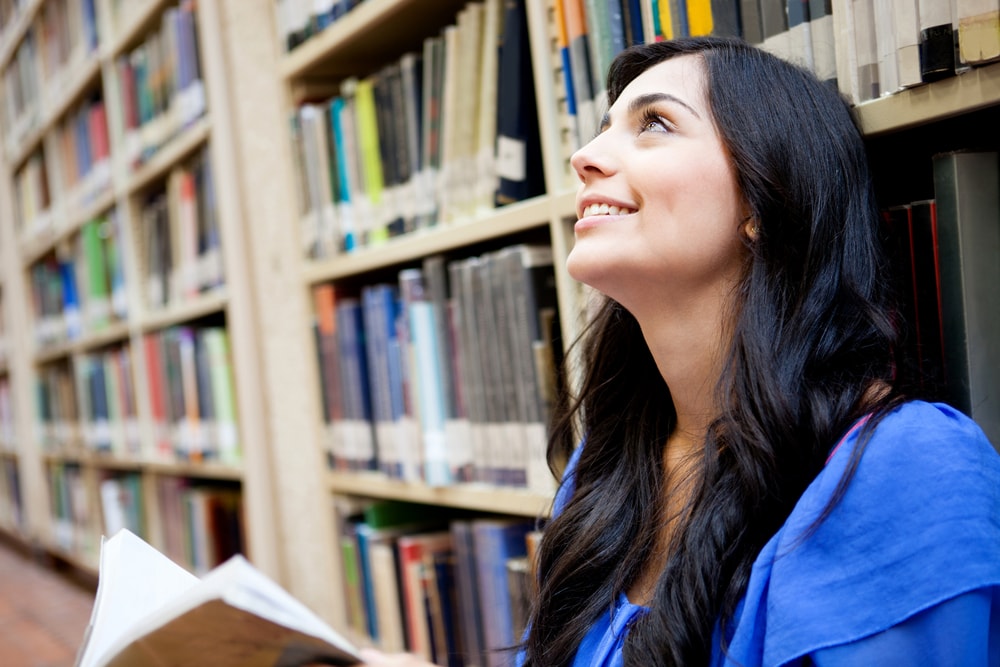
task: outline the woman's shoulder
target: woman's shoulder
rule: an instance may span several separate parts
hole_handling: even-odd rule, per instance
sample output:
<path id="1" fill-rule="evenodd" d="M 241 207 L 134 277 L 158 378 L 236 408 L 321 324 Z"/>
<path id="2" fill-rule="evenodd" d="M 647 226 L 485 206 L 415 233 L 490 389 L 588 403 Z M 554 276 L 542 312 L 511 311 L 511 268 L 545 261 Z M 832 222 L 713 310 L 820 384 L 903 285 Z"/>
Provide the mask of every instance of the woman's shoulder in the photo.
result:
<path id="1" fill-rule="evenodd" d="M 952 491 L 967 498 L 976 497 L 988 502 L 996 501 L 1000 490 L 1000 456 L 981 429 L 971 418 L 946 404 L 911 401 L 903 404 L 884 416 L 870 433 L 870 438 L 864 442 L 865 430 L 859 429 L 852 433 L 834 455 L 817 481 L 823 492 L 813 494 L 814 500 L 826 502 L 831 485 L 838 484 L 849 465 L 854 449 L 863 442 L 863 452 L 844 495 L 849 505 L 857 503 L 868 505 L 876 500 L 889 501 L 890 508 L 896 505 L 911 507 L 918 500 Z"/>
<path id="2" fill-rule="evenodd" d="M 763 552 L 754 569 L 763 568 L 768 609 L 767 632 L 774 648 L 808 650 L 854 641 L 892 627 L 918 613 L 964 593 L 1000 583 L 1000 457 L 974 421 L 946 405 L 912 401 L 893 410 L 876 425 L 842 494 L 837 495 L 863 429 L 850 435 L 801 498 L 781 531 Z"/>

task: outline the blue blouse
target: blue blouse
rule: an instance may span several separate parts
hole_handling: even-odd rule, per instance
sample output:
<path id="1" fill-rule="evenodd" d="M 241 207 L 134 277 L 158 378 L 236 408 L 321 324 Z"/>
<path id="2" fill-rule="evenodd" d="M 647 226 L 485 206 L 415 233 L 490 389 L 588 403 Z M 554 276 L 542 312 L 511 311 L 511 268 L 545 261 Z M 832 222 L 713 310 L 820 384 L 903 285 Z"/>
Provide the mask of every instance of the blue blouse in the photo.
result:
<path id="1" fill-rule="evenodd" d="M 826 466 L 800 498 L 784 525 L 763 548 L 754 563 L 746 594 L 727 629 L 727 651 L 722 650 L 721 634 L 717 631 L 711 666 L 814 665 L 825 667 L 868 665 L 947 666 L 1000 665 L 1000 457 L 974 421 L 946 405 L 913 401 L 888 414 L 876 428 L 844 496 L 814 532 L 803 540 L 804 531 L 814 523 L 835 491 L 858 437 L 852 428 Z M 593 626 L 578 648 L 574 667 L 621 666 L 623 643 L 631 623 L 647 612 L 646 608 L 630 603 L 624 594 Z M 561 511 L 570 498 L 578 450 L 571 459 L 555 502 L 554 515 Z"/>

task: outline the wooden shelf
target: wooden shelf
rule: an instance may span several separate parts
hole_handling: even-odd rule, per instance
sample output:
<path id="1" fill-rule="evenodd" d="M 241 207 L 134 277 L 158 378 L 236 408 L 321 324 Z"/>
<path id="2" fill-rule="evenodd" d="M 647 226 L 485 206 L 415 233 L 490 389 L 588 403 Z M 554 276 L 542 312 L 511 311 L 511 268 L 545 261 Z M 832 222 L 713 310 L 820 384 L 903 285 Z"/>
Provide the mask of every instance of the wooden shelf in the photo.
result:
<path id="1" fill-rule="evenodd" d="M 553 214 L 555 200 L 547 196 L 541 196 L 526 201 L 502 207 L 483 216 L 440 226 L 432 227 L 392 239 L 383 244 L 352 253 L 339 255 L 322 261 L 307 263 L 304 278 L 307 283 L 312 284 L 359 274 L 416 260 L 425 256 L 495 239 L 516 233 L 547 226 Z"/>
<path id="2" fill-rule="evenodd" d="M 165 310 L 149 311 L 141 318 L 141 329 L 147 332 L 164 328 L 223 311 L 226 307 L 228 302 L 228 293 L 224 287 L 207 293 L 189 301 L 172 305 Z"/>
<path id="3" fill-rule="evenodd" d="M 14 22 L 4 32 L 0 39 L 0 70 L 6 69 L 10 60 L 41 7 L 45 0 L 31 0 L 27 6 L 17 17 Z"/>
<path id="4" fill-rule="evenodd" d="M 143 165 L 128 177 L 126 190 L 129 194 L 133 194 L 147 186 L 153 181 L 163 176 L 177 163 L 208 141 L 211 123 L 207 115 L 201 117 L 162 147 Z"/>
<path id="5" fill-rule="evenodd" d="M 62 215 L 62 211 L 71 208 L 67 202 L 57 202 L 50 207 L 50 214 L 53 219 L 52 225 L 44 231 L 24 240 L 22 244 L 20 255 L 23 267 L 28 267 L 40 260 L 43 256 L 55 249 L 58 245 L 79 231 L 83 225 L 114 206 L 116 201 L 116 193 L 110 189 L 101 193 L 90 202 L 70 213 L 68 217 Z"/>
<path id="6" fill-rule="evenodd" d="M 26 139 L 16 146 L 10 155 L 9 164 L 16 169 L 28 158 L 45 136 L 74 103 L 78 101 L 84 93 L 100 82 L 101 62 L 96 52 L 87 55 L 86 60 L 71 66 L 75 71 L 70 74 L 67 84 L 59 87 L 59 94 L 50 105 L 46 105 L 44 99 L 38 101 L 41 105 L 41 120 L 38 126 L 32 130 Z"/>
<path id="7" fill-rule="evenodd" d="M 122 54 L 132 46 L 138 43 L 143 35 L 153 26 L 164 9 L 171 4 L 171 0 L 146 0 L 145 4 L 141 7 L 132 11 L 128 16 L 125 25 L 114 27 L 119 28 L 111 37 L 107 56 L 112 59 Z M 122 7 L 139 4 L 138 0 L 128 0 L 128 4 L 122 3 Z"/>
<path id="8" fill-rule="evenodd" d="M 329 472 L 328 483 L 331 492 L 341 495 L 352 495 L 375 498 L 392 499 L 496 513 L 530 517 L 547 516 L 551 508 L 552 495 L 519 489 L 469 484 L 444 487 L 431 487 L 421 484 L 390 479 L 379 473 L 351 473 Z"/>
<path id="9" fill-rule="evenodd" d="M 954 77 L 907 89 L 891 95 L 859 104 L 855 108 L 863 132 L 869 136 L 900 130 L 969 112 L 1000 103 L 1000 62 L 972 69 Z"/>
<path id="10" fill-rule="evenodd" d="M 290 52 L 280 64 L 280 73 L 286 79 L 299 79 L 314 78 L 339 80 L 368 72 L 408 51 L 420 49 L 424 38 L 453 22 L 458 11 L 468 0 L 436 0 L 429 2 L 422 0 L 368 0 L 353 9 L 337 21 Z"/>
<path id="11" fill-rule="evenodd" d="M 129 339 L 129 324 L 126 322 L 115 322 L 98 331 L 86 332 L 82 338 L 73 342 L 71 347 L 73 352 L 86 352 Z"/>
<path id="12" fill-rule="evenodd" d="M 215 479 L 229 481 L 241 481 L 244 473 L 240 469 L 213 463 L 189 463 L 179 462 L 175 463 L 161 462 L 146 462 L 141 464 L 143 469 L 152 473 L 167 476 L 179 476 L 206 479 Z"/>
<path id="13" fill-rule="evenodd" d="M 48 364 L 70 356 L 73 353 L 74 343 L 69 341 L 48 345 L 41 347 L 37 347 L 33 357 L 34 363 L 37 366 Z"/>

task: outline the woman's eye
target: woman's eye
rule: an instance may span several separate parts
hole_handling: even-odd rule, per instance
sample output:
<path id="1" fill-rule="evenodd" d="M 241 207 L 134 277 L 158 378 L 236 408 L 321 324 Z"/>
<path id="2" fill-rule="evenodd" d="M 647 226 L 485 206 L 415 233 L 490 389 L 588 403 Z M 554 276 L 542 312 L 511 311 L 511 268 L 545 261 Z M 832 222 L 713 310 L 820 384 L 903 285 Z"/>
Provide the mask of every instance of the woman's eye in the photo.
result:
<path id="1" fill-rule="evenodd" d="M 642 132 L 671 132 L 671 127 L 668 121 L 657 115 L 651 115 L 643 118 Z"/>

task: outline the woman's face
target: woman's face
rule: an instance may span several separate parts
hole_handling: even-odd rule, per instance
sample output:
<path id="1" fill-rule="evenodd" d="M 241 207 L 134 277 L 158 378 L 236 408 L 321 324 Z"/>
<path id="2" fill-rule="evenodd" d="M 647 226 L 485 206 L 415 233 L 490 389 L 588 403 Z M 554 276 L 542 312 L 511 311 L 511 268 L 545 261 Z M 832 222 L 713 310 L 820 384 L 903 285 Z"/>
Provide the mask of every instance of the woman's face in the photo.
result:
<path id="1" fill-rule="evenodd" d="M 697 55 L 678 56 L 649 68 L 626 87 L 605 118 L 600 134 L 576 153 L 570 161 L 582 182 L 577 198 L 576 242 L 568 258 L 569 274 L 618 301 L 639 318 L 645 308 L 664 315 L 707 307 L 717 310 L 739 277 L 745 248 L 740 237 L 745 215 L 730 159 L 718 135 L 710 112 L 702 60 Z"/>

